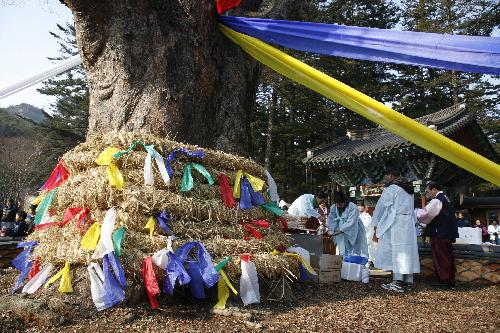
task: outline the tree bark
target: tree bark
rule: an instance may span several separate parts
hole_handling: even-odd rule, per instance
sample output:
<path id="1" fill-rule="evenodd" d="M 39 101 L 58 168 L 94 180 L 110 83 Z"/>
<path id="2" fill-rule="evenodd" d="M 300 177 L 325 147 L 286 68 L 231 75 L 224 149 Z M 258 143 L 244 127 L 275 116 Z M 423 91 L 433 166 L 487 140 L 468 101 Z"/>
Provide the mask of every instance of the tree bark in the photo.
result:
<path id="1" fill-rule="evenodd" d="M 113 130 L 146 130 L 161 136 L 171 134 L 177 140 L 245 155 L 249 145 L 249 116 L 254 108 L 258 69 L 258 65 L 239 48 L 221 34 L 217 27 L 217 17 L 214 0 L 112 0 L 108 1 L 90 0 L 66 0 L 67 4 L 74 14 L 79 48 L 89 83 L 90 99 L 90 113 L 88 135 Z"/>
<path id="2" fill-rule="evenodd" d="M 278 95 L 276 90 L 274 86 L 272 88 L 273 90 L 271 95 L 271 99 L 269 107 L 267 133 L 266 148 L 265 153 L 264 166 L 267 170 L 271 170 L 271 159 L 274 152 L 273 145 L 273 132 L 274 116 L 276 112 Z"/>

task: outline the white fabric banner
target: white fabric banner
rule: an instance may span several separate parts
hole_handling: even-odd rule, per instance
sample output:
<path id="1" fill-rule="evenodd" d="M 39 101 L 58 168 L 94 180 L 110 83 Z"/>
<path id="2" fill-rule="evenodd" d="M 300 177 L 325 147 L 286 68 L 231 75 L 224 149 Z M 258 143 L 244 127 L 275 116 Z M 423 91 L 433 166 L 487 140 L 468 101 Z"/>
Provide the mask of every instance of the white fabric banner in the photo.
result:
<path id="1" fill-rule="evenodd" d="M 82 62 L 80 55 L 76 55 L 64 60 L 63 60 L 44 70 L 31 76 L 18 81 L 8 85 L 0 88 L 0 99 L 2 99 L 27 88 L 38 83 L 51 78 L 68 70 L 81 64 Z"/>

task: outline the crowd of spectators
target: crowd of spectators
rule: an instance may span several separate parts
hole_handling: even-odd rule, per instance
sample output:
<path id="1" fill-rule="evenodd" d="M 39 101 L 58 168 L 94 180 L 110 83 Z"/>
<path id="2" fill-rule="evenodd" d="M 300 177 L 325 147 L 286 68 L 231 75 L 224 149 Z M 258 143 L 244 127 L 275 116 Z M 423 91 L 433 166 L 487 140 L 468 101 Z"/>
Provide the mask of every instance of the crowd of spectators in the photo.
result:
<path id="1" fill-rule="evenodd" d="M 30 207 L 30 214 L 23 210 L 19 210 L 19 204 L 12 199 L 5 200 L 5 202 L 2 209 L 0 209 L 0 237 L 23 237 L 32 231 L 34 223 L 35 207 Z"/>

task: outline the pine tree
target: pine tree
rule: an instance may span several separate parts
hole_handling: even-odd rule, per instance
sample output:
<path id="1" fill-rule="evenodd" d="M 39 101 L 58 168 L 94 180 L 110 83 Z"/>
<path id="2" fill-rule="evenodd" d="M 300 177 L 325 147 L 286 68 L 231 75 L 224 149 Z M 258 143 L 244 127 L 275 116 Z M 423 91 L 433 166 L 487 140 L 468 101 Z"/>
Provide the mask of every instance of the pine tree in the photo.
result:
<path id="1" fill-rule="evenodd" d="M 498 142 L 500 110 L 497 106 L 499 102 L 498 89 L 500 85 L 490 75 L 405 66 L 397 66 L 400 74 L 398 81 L 399 91 L 396 98 L 395 108 L 403 113 L 412 117 L 416 117 L 430 113 L 457 103 L 465 102 L 469 111 L 474 112 L 486 132 L 494 142 Z M 422 0 L 413 0 L 404 2 L 402 24 L 406 30 L 452 34 L 490 36 L 493 30 L 499 26 L 500 20 L 500 5 L 498 1 L 486 0 L 442 0 L 438 1 Z"/>
<path id="2" fill-rule="evenodd" d="M 306 172 L 303 162 L 306 150 L 332 141 L 336 138 L 345 135 L 347 130 L 366 128 L 376 126 L 364 118 L 307 88 L 280 76 L 264 67 L 259 87 L 257 102 L 257 112 L 252 123 L 252 133 L 255 148 L 254 155 L 259 162 L 265 162 L 266 151 L 270 151 L 268 167 L 280 186 L 280 194 L 287 200 L 291 201 L 298 195 L 306 191 L 313 192 L 317 190 L 316 186 L 328 181 L 326 176 L 315 175 L 316 181 L 310 184 L 310 176 L 306 181 Z M 337 79 L 383 102 L 392 100 L 396 88 L 392 84 L 395 72 L 390 70 L 392 65 L 312 54 L 290 50 L 286 50 L 287 53 L 299 59 Z M 307 21 L 374 27 L 379 28 L 393 28 L 399 19 L 397 6 L 391 1 L 378 0 L 374 1 L 349 0 L 332 2 L 316 1 L 314 9 L 308 13 Z M 272 140 L 268 140 L 271 134 Z"/>
<path id="3" fill-rule="evenodd" d="M 44 86 L 38 90 L 40 93 L 56 97 L 56 102 L 51 105 L 51 109 L 53 118 L 50 122 L 51 129 L 68 138 L 67 142 L 64 144 L 66 149 L 70 148 L 75 145 L 80 141 L 84 141 L 88 126 L 89 95 L 86 77 L 82 66 L 80 65 L 65 73 L 56 78 L 50 79 L 44 82 Z M 67 22 L 65 26 L 57 25 L 59 33 L 49 32 L 55 38 L 60 46 L 60 55 L 49 59 L 55 61 L 59 61 L 78 54 L 78 48 L 76 44 L 75 31 L 75 27 Z"/>

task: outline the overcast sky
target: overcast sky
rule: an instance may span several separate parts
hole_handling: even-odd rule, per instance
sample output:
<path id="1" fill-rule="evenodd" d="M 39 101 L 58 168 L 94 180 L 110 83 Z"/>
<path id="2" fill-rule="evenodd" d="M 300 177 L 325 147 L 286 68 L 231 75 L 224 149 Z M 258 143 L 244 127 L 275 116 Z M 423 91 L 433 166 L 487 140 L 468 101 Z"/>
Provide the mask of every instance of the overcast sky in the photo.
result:
<path id="1" fill-rule="evenodd" d="M 73 22 L 71 11 L 57 0 L 0 0 L 0 88 L 8 85 L 49 67 L 53 63 L 46 58 L 58 55 L 59 46 L 55 40 L 48 31 L 58 32 L 56 23 L 63 25 L 67 22 Z M 42 86 L 39 84 L 0 100 L 0 107 L 28 103 L 48 110 L 52 99 L 39 93 L 35 89 Z"/>

